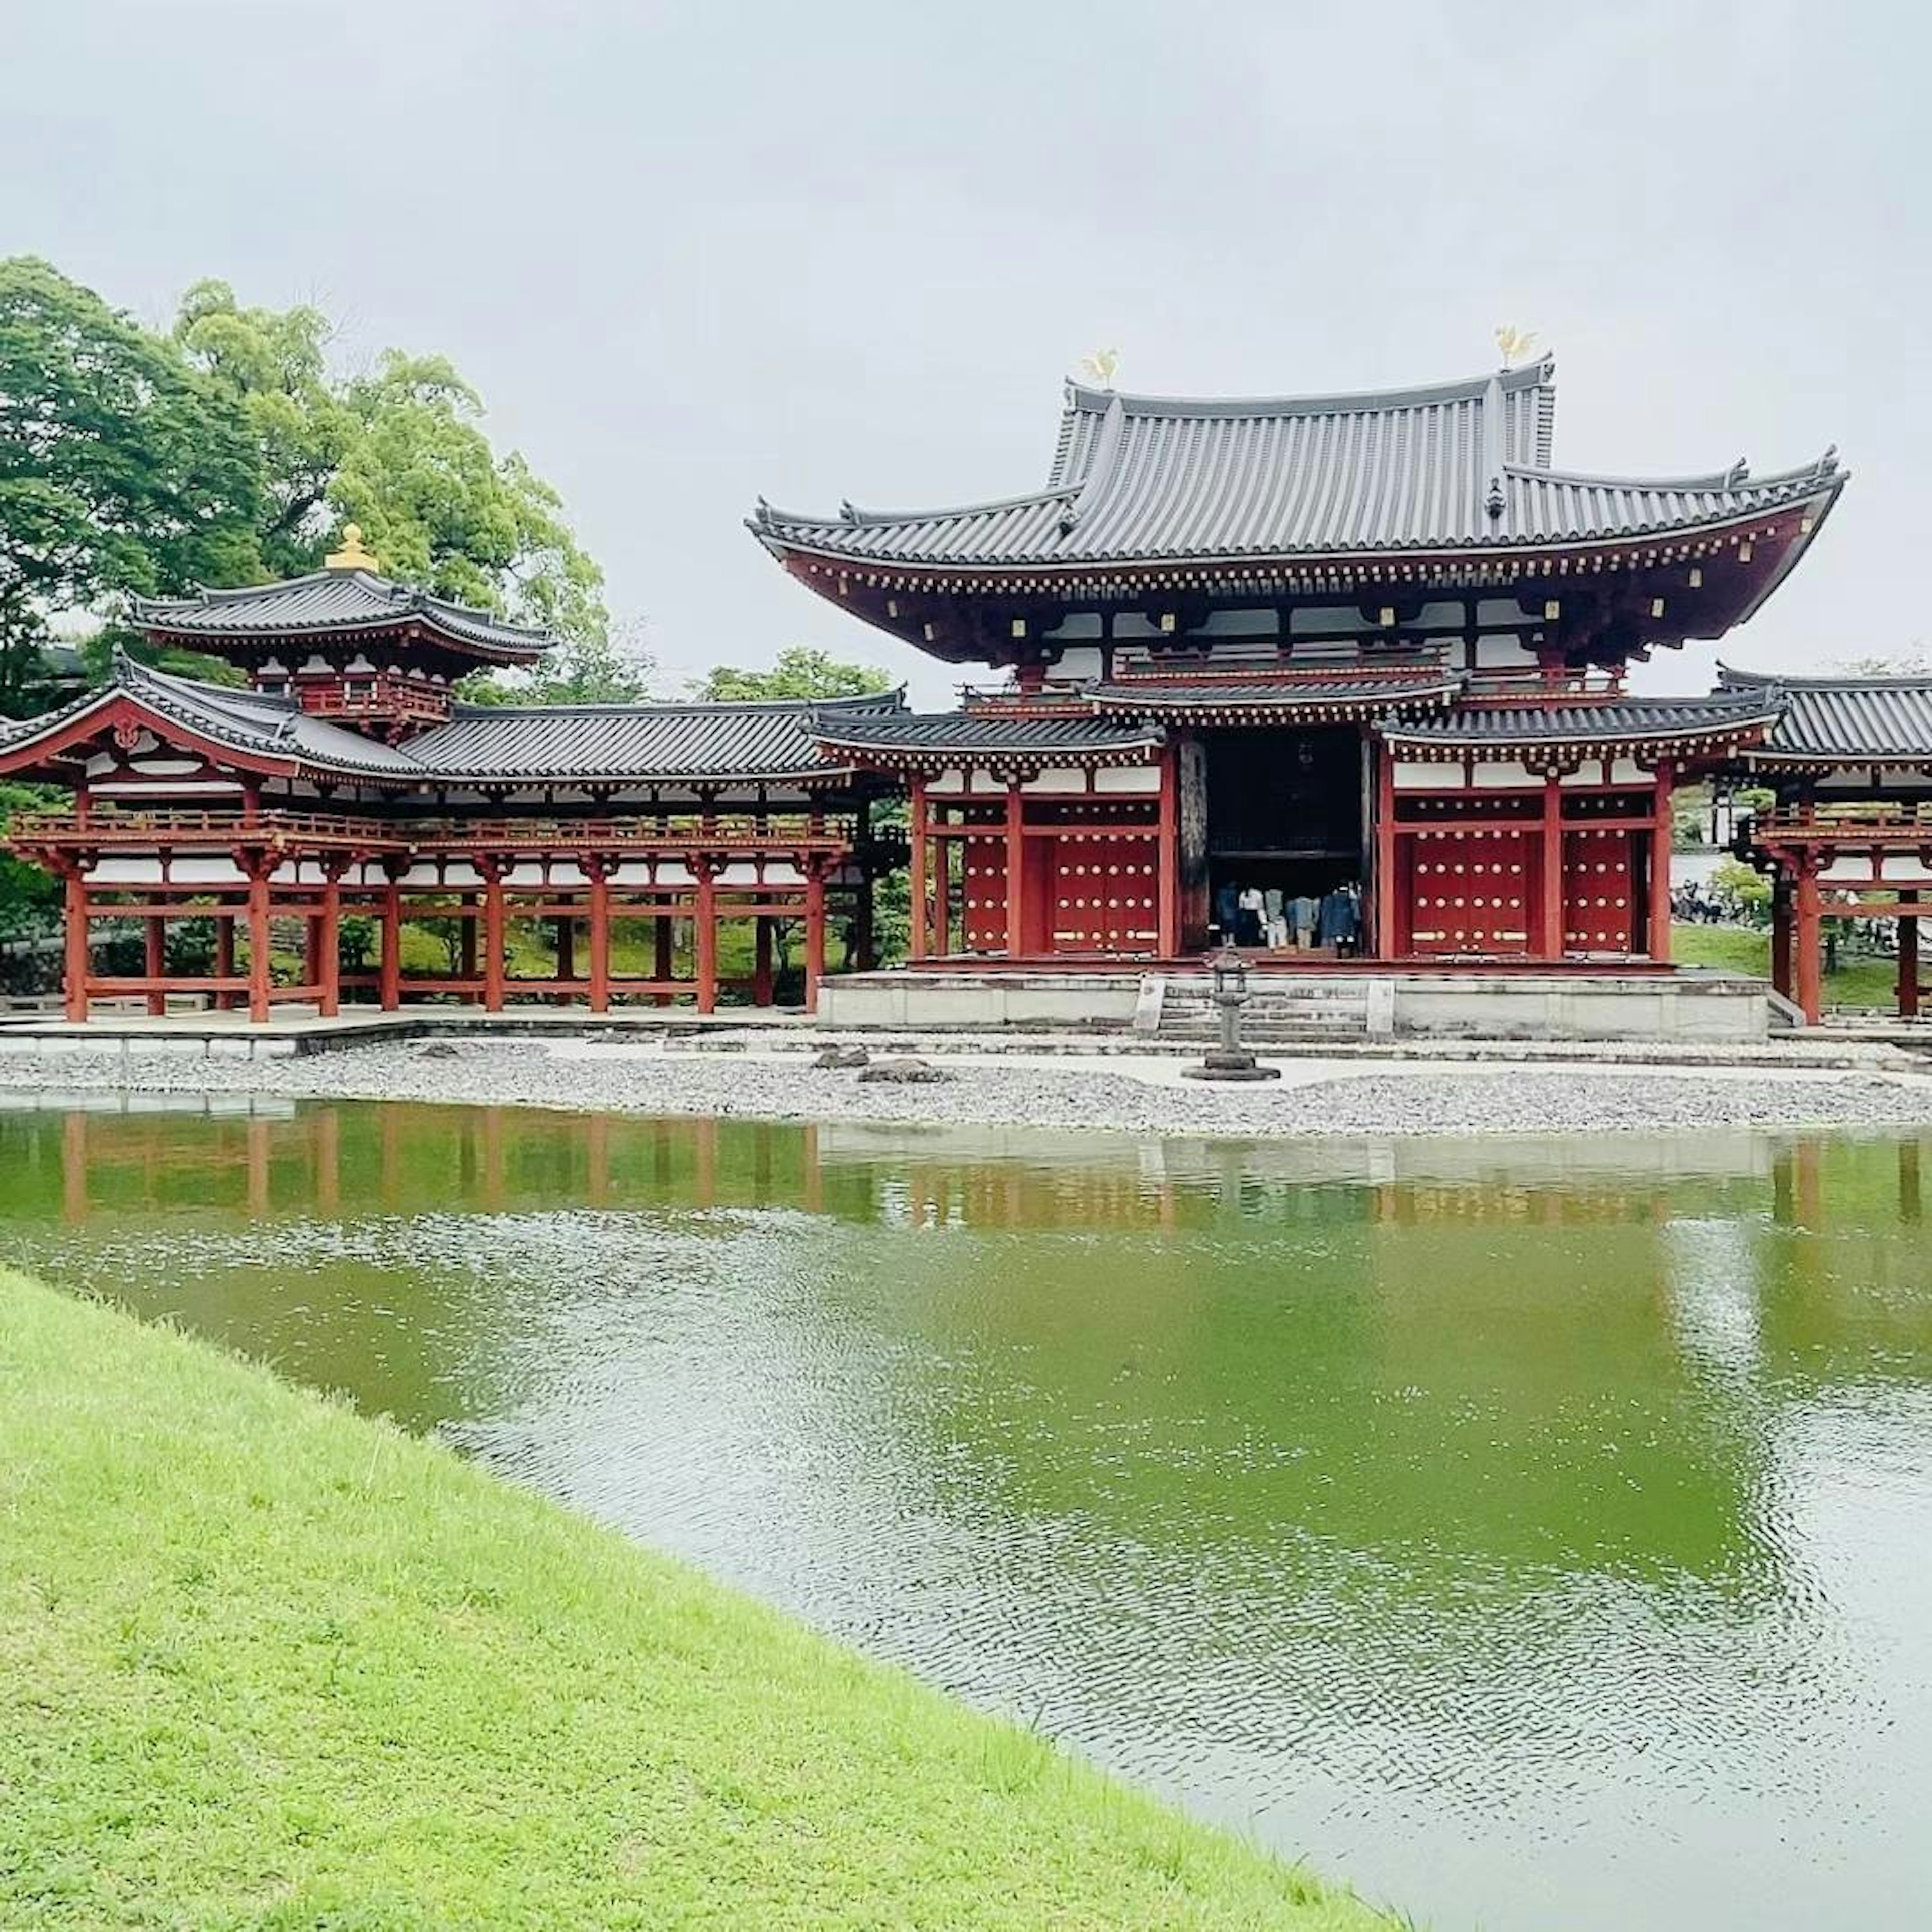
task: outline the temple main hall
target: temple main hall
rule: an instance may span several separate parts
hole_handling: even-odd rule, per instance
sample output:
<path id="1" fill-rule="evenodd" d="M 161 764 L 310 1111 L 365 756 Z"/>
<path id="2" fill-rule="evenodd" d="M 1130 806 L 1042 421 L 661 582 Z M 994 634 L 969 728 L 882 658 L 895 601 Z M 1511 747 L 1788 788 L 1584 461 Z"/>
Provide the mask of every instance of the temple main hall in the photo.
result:
<path id="1" fill-rule="evenodd" d="M 1774 989 L 1794 1021 L 1818 1019 L 1826 922 L 1882 914 L 1900 921 L 1900 1008 L 1917 1010 L 1917 909 L 1932 883 L 1932 680 L 1786 678 L 1729 664 L 1712 689 L 1674 698 L 1631 692 L 1631 667 L 1694 640 L 1729 640 L 1804 560 L 1846 484 L 1833 451 L 1786 469 L 1628 479 L 1556 466 L 1555 367 L 1549 359 L 1451 382 L 1382 392 L 1260 400 L 1174 400 L 1068 386 L 1042 484 L 1015 496 L 921 512 L 755 510 L 755 538 L 806 590 L 968 679 L 958 710 L 914 713 L 898 695 L 812 704 L 511 708 L 465 701 L 466 674 L 537 662 L 551 640 L 391 581 L 352 536 L 323 570 L 290 582 L 137 606 L 146 636 L 226 658 L 242 683 L 182 679 L 122 658 L 110 686 L 0 734 L 0 774 L 65 788 L 74 803 L 17 826 L 13 844 L 66 881 L 69 1017 L 105 998 L 203 994 L 215 1005 L 469 1001 L 770 1003 L 775 936 L 803 934 L 805 1004 L 819 1004 L 835 930 L 842 969 L 904 989 L 964 974 L 1053 974 L 1067 1016 L 1122 974 L 1178 974 L 1228 945 L 1262 973 L 1640 980 L 1670 974 L 1672 804 L 1687 785 L 1753 794 L 1737 850 L 1773 880 Z M 910 872 L 905 970 L 880 976 L 874 892 L 902 863 Z M 456 921 L 464 939 L 454 970 L 405 972 L 399 934 L 421 917 Z M 110 977 L 94 968 L 88 935 L 99 921 L 142 921 L 148 970 Z M 213 917 L 216 966 L 191 981 L 165 970 L 168 921 Z M 516 980 L 506 937 L 512 919 L 551 923 L 555 971 Z M 298 983 L 266 983 L 272 924 L 296 918 L 307 934 Z M 649 968 L 614 973 L 612 932 L 629 920 L 657 937 Z M 748 974 L 720 973 L 719 928 L 740 920 L 756 935 Z M 344 970 L 338 934 L 353 916 L 380 935 L 368 970 Z M 673 928 L 692 934 L 690 970 L 673 972 Z"/>

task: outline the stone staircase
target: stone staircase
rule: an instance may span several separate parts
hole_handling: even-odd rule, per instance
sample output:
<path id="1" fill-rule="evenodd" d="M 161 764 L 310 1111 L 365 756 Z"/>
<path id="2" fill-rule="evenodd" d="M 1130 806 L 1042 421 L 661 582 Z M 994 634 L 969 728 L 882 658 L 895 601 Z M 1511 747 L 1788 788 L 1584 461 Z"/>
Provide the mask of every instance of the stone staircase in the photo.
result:
<path id="1" fill-rule="evenodd" d="M 1248 982 L 1249 998 L 1240 1013 L 1240 1038 L 1247 1045 L 1363 1040 L 1369 1034 L 1369 983 L 1364 977 L 1253 974 Z M 1210 1042 L 1218 1036 L 1218 1012 L 1211 1000 L 1212 976 L 1204 974 L 1150 976 L 1142 982 L 1141 1010 L 1135 1022 L 1135 1030 L 1164 1041 Z"/>

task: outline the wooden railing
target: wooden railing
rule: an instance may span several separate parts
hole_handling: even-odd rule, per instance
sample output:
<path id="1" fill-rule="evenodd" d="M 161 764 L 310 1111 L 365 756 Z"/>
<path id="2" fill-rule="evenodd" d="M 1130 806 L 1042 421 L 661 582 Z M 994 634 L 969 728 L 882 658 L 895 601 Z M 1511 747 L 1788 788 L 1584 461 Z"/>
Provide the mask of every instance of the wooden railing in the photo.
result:
<path id="1" fill-rule="evenodd" d="M 754 851 L 776 849 L 842 855 L 853 848 L 856 828 L 842 817 L 801 813 L 651 814 L 583 818 L 515 817 L 408 818 L 266 809 L 252 814 L 236 809 L 176 808 L 134 811 L 96 807 L 83 820 L 76 812 L 27 813 L 14 820 L 10 836 L 22 846 L 101 848 L 193 845 L 345 846 L 388 854 L 428 849 L 540 853 L 555 850 Z"/>
<path id="2" fill-rule="evenodd" d="M 1884 804 L 1868 802 L 1772 807 L 1756 813 L 1739 824 L 1737 842 L 1741 845 L 1784 843 L 1835 843 L 1850 844 L 1915 844 L 1932 841 L 1932 802 Z"/>

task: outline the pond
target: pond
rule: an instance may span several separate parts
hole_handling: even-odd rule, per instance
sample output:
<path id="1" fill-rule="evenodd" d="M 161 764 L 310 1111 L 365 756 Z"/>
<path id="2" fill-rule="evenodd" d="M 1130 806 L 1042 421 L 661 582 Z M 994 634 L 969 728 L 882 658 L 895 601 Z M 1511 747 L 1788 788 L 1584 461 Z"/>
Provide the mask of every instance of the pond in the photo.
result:
<path id="1" fill-rule="evenodd" d="M 1920 1181 L 1932 1136 L 1855 1138 L 1720 1132 L 1682 1137 L 1252 1144 L 600 1117 L 504 1109 L 80 1099 L 0 1106 L 0 1258 L 191 1326 L 422 1430 L 982 1704 L 1017 1713 L 1089 1755 L 1444 1928 L 1788 1927 L 1909 1922 L 1932 1886 L 1932 1286 Z"/>

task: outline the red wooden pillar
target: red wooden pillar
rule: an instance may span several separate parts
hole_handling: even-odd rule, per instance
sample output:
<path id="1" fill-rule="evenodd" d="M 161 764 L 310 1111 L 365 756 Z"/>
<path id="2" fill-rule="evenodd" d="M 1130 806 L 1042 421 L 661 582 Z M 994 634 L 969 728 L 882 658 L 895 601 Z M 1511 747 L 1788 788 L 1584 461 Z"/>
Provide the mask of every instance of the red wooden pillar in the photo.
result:
<path id="1" fill-rule="evenodd" d="M 1024 799 L 1018 780 L 1009 782 L 1005 801 L 1005 860 L 1006 908 L 1006 951 L 1008 958 L 1017 960 L 1026 952 L 1025 850 L 1024 833 Z"/>
<path id="2" fill-rule="evenodd" d="M 165 927 L 163 918 L 152 914 L 143 920 L 144 974 L 151 982 L 161 980 L 165 972 Z M 166 1012 L 166 992 L 151 988 L 146 997 L 146 1011 L 150 1016 L 160 1016 Z"/>
<path id="3" fill-rule="evenodd" d="M 820 987 L 826 968 L 826 887 L 823 870 L 815 864 L 808 866 L 806 884 L 806 922 L 804 978 L 804 1006 L 808 1012 L 817 1012 Z"/>
<path id="4" fill-rule="evenodd" d="M 1179 916 L 1178 758 L 1177 748 L 1170 743 L 1162 752 L 1160 766 L 1156 861 L 1157 953 L 1164 960 L 1178 956 L 1180 949 Z"/>
<path id="5" fill-rule="evenodd" d="M 264 1024 L 268 1018 L 271 993 L 270 878 L 268 860 L 263 858 L 250 878 L 248 909 L 249 945 L 249 1017 L 251 1023 Z"/>
<path id="6" fill-rule="evenodd" d="M 590 947 L 589 998 L 591 1011 L 599 1012 L 608 1011 L 610 1003 L 610 920 L 608 878 L 602 866 L 590 869 Z"/>
<path id="7" fill-rule="evenodd" d="M 1820 1024 L 1822 1017 L 1821 945 L 1822 915 L 1816 858 L 1808 851 L 1802 857 L 1795 886 L 1795 998 L 1808 1024 Z"/>
<path id="8" fill-rule="evenodd" d="M 769 1007 L 773 1004 L 772 946 L 770 922 L 762 915 L 754 918 L 754 950 L 753 1003 L 760 1007 Z"/>
<path id="9" fill-rule="evenodd" d="M 1775 991 L 1788 999 L 1792 997 L 1792 892 L 1790 878 L 1782 862 L 1773 874 L 1771 903 L 1771 952 L 1772 982 Z"/>
<path id="10" fill-rule="evenodd" d="M 927 958 L 929 930 L 927 905 L 928 888 L 927 799 L 926 779 L 916 776 L 911 784 L 910 807 L 910 922 L 908 946 L 908 958 L 914 962 Z"/>
<path id="11" fill-rule="evenodd" d="M 500 872 L 493 866 L 485 874 L 484 898 L 484 1007 L 487 1012 L 502 1012 L 504 1005 L 506 959 L 506 932 L 505 894 Z"/>
<path id="12" fill-rule="evenodd" d="M 326 876 L 322 896 L 320 915 L 317 921 L 319 1010 L 322 1018 L 335 1017 L 340 1011 L 340 956 L 339 952 L 340 891 L 339 874 L 332 872 Z"/>
<path id="13" fill-rule="evenodd" d="M 68 873 L 65 881 L 64 958 L 65 1018 L 71 1024 L 85 1023 L 88 1017 L 88 982 L 90 964 L 88 892 L 84 876 L 78 868 Z"/>
<path id="14" fill-rule="evenodd" d="M 1384 961 L 1396 958 L 1399 950 L 1397 857 L 1393 757 L 1387 745 L 1378 742 L 1374 751 L 1376 771 L 1374 825 L 1375 876 L 1373 881 L 1373 944 L 1375 956 Z"/>
<path id="15" fill-rule="evenodd" d="M 695 876 L 694 952 L 695 956 L 696 1008 L 700 1013 L 715 1012 L 717 997 L 717 929 L 715 869 L 708 861 L 698 861 L 693 865 Z"/>
<path id="16" fill-rule="evenodd" d="M 1897 985 L 1898 1011 L 1901 1018 L 1916 1018 L 1919 1012 L 1920 991 L 1919 926 L 1917 912 L 1901 910 L 1898 922 L 1898 974 Z M 1916 904 L 1918 893 L 1909 891 L 1900 892 L 1901 904 Z"/>
<path id="17" fill-rule="evenodd" d="M 1667 761 L 1658 765 L 1655 773 L 1654 810 L 1649 862 L 1648 956 L 1654 963 L 1668 963 L 1672 954 L 1671 861 L 1672 846 L 1672 801 L 1674 787 L 1674 769 Z"/>
<path id="18" fill-rule="evenodd" d="M 556 976 L 560 981 L 574 981 L 576 976 L 574 953 L 574 917 L 567 915 L 558 918 L 556 926 Z"/>
<path id="19" fill-rule="evenodd" d="M 478 938 L 474 896 L 466 893 L 459 896 L 459 903 L 464 910 L 460 916 L 459 943 L 459 972 L 463 980 L 473 983 L 478 976 Z"/>
<path id="20" fill-rule="evenodd" d="M 1540 903 L 1538 956 L 1546 961 L 1559 962 L 1564 955 L 1562 801 L 1560 778 L 1552 772 L 1545 776 L 1540 837 Z"/>
<path id="21" fill-rule="evenodd" d="M 674 976 L 675 924 L 672 914 L 664 911 L 654 920 L 653 978 L 667 988 Z M 656 995 L 656 1004 L 662 1006 L 671 1004 L 674 995 L 667 989 Z"/>
<path id="22" fill-rule="evenodd" d="M 931 867 L 933 880 L 933 922 L 932 948 L 936 956 L 944 958 L 952 955 L 951 896 L 952 854 L 956 841 L 948 834 L 942 831 L 934 832 L 931 851 Z M 961 950 L 965 950 L 964 909 L 962 906 Z M 961 843 L 963 899 L 965 844 Z M 943 826 L 946 808 L 943 802 L 939 808 Z"/>
<path id="23" fill-rule="evenodd" d="M 386 889 L 382 914 L 379 981 L 379 1004 L 382 1011 L 398 1011 L 401 1007 L 401 896 L 399 886 L 392 880 Z"/>
<path id="24" fill-rule="evenodd" d="M 236 974 L 235 916 L 232 910 L 224 907 L 214 914 L 214 974 L 218 980 L 232 980 Z M 213 1000 L 215 1011 L 231 1011 L 236 1001 L 232 991 L 224 988 L 215 992 Z"/>

